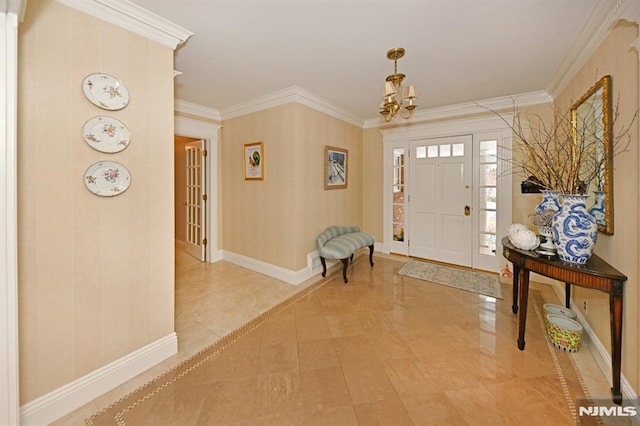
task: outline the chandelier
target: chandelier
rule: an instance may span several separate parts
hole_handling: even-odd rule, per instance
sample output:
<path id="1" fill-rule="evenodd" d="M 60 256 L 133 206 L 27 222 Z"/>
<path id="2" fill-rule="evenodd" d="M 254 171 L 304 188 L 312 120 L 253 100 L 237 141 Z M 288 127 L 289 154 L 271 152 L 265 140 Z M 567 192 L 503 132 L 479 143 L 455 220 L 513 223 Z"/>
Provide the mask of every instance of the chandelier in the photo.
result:
<path id="1" fill-rule="evenodd" d="M 384 85 L 383 99 L 380 105 L 380 114 L 384 116 L 385 122 L 391 121 L 397 114 L 406 119 L 411 117 L 415 108 L 418 107 L 414 103 L 417 98 L 417 92 L 414 85 L 409 85 L 403 88 L 402 82 L 406 75 L 397 72 L 397 60 L 403 57 L 405 53 L 405 48 L 398 47 L 391 49 L 387 52 L 387 58 L 394 61 L 394 73 L 386 77 L 386 81 Z"/>

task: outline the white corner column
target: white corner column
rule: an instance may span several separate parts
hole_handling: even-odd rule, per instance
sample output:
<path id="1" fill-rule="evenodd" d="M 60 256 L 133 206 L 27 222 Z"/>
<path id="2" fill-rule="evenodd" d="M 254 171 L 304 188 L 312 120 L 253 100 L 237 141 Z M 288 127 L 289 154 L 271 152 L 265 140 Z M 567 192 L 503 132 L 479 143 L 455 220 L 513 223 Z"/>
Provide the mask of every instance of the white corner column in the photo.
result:
<path id="1" fill-rule="evenodd" d="M 19 414 L 18 344 L 17 253 L 17 98 L 17 74 L 18 28 L 26 6 L 26 0 L 0 0 L 0 82 L 1 86 L 0 91 L 0 425 L 18 425 L 20 421 Z"/>

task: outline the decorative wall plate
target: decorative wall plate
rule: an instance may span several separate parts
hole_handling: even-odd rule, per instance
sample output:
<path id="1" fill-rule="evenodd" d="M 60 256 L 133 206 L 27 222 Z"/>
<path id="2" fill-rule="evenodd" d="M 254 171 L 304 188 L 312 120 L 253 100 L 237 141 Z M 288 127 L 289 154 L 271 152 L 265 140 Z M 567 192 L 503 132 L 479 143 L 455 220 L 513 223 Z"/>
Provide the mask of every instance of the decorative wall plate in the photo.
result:
<path id="1" fill-rule="evenodd" d="M 83 138 L 91 147 L 101 152 L 108 153 L 116 153 L 125 149 L 130 142 L 131 134 L 127 126 L 115 118 L 106 116 L 97 116 L 87 121 L 83 128 Z"/>
<path id="2" fill-rule="evenodd" d="M 118 162 L 108 161 L 102 161 L 93 164 L 87 169 L 84 175 L 84 181 L 85 185 L 89 191 L 99 196 L 110 197 L 118 195 L 126 191 L 130 185 L 131 177 L 127 168 Z"/>
<path id="3" fill-rule="evenodd" d="M 86 98 L 95 105 L 106 110 L 119 110 L 125 108 L 129 102 L 129 92 L 122 82 L 110 75 L 102 73 L 93 73 L 84 78 L 82 85 L 83 91 Z"/>

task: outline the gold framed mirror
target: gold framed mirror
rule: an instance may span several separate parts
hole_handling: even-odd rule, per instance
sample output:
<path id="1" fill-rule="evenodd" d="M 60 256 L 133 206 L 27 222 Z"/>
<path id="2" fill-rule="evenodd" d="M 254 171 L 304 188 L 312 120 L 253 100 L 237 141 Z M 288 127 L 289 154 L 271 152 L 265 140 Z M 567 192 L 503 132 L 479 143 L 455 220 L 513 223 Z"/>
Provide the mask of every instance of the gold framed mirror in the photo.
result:
<path id="1" fill-rule="evenodd" d="M 610 235 L 614 233 L 613 194 L 613 162 L 611 102 L 611 76 L 607 75 L 603 77 L 593 86 L 577 101 L 571 107 L 571 115 L 573 138 L 576 149 L 588 156 L 588 160 L 582 162 L 588 170 L 581 171 L 581 173 L 592 174 L 593 178 L 585 193 L 591 195 L 587 203 L 587 208 L 596 219 L 599 231 Z"/>

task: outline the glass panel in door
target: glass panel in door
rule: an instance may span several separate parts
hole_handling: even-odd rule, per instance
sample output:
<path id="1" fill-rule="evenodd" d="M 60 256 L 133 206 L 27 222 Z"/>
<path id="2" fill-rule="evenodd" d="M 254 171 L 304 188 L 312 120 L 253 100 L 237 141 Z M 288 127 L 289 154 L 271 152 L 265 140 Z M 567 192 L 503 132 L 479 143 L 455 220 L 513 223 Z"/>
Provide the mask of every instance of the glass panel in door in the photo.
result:
<path id="1" fill-rule="evenodd" d="M 185 145 L 186 173 L 186 198 L 185 203 L 186 215 L 186 237 L 185 252 L 204 262 L 206 255 L 206 242 L 204 229 L 205 221 L 205 202 L 206 198 L 204 185 L 205 179 L 204 175 L 206 170 L 204 166 L 203 156 L 204 152 L 204 141 L 197 141 Z"/>
<path id="2" fill-rule="evenodd" d="M 393 234 L 393 241 L 405 243 L 405 191 L 406 187 L 405 180 L 405 148 L 393 148 L 393 181 L 392 188 Z"/>

